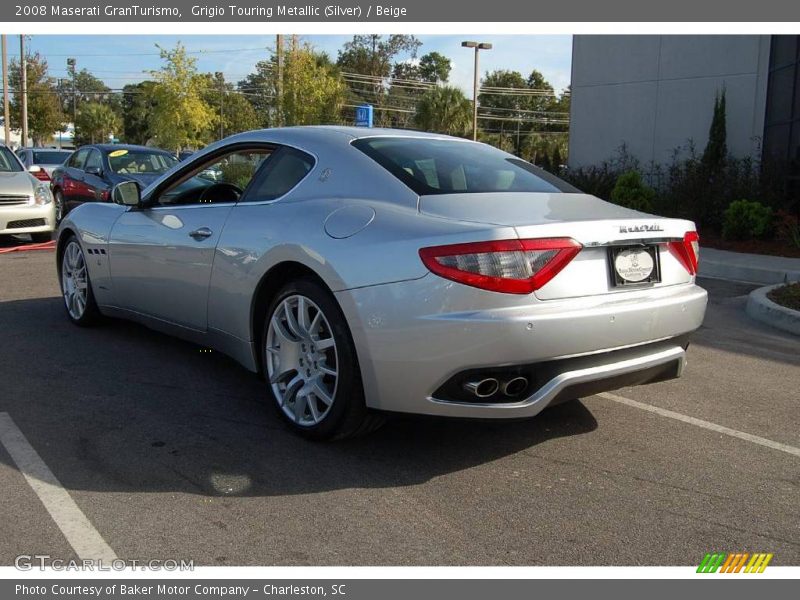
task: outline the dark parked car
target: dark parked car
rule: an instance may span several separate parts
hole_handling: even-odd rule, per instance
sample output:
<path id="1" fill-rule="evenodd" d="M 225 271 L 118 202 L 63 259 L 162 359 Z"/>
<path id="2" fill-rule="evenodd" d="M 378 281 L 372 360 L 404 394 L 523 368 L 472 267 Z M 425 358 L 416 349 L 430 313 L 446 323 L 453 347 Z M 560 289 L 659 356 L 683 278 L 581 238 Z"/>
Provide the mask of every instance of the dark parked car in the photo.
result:
<path id="1" fill-rule="evenodd" d="M 111 189 L 117 184 L 124 181 L 136 181 L 143 188 L 150 184 L 178 162 L 173 155 L 163 150 L 141 146 L 127 145 L 96 144 L 82 147 L 75 151 L 64 164 L 52 173 L 52 186 L 56 208 L 56 218 L 60 221 L 64 215 L 82 203 L 96 201 L 106 202 L 110 200 Z"/>
<path id="2" fill-rule="evenodd" d="M 22 148 L 17 151 L 17 155 L 27 170 L 39 180 L 50 182 L 53 171 L 64 162 L 71 155 L 72 151 L 68 150 L 41 148 Z"/>

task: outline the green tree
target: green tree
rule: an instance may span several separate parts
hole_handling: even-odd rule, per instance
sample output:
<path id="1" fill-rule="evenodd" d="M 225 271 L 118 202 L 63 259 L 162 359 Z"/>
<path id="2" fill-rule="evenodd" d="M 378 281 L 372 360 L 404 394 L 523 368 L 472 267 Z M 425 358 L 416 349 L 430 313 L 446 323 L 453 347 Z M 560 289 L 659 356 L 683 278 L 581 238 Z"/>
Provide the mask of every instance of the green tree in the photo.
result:
<path id="1" fill-rule="evenodd" d="M 145 145 L 149 138 L 149 127 L 150 115 L 154 110 L 155 104 L 153 93 L 156 83 L 148 80 L 124 86 L 122 96 L 123 133 L 121 138 L 127 143 Z"/>
<path id="2" fill-rule="evenodd" d="M 275 99 L 277 94 L 276 85 L 277 62 L 274 56 L 268 60 L 263 60 L 256 63 L 254 71 L 238 82 L 237 87 L 253 108 L 261 127 L 269 127 L 274 121 L 273 116 L 276 105 Z"/>
<path id="3" fill-rule="evenodd" d="M 472 117 L 472 103 L 459 88 L 448 86 L 437 86 L 421 96 L 417 106 L 414 122 L 418 128 L 427 131 L 436 132 L 459 136 L 465 136 L 471 127 Z"/>
<path id="4" fill-rule="evenodd" d="M 479 95 L 479 104 L 485 117 L 482 121 L 488 129 L 501 131 L 514 137 L 514 153 L 521 155 L 525 153 L 525 137 L 534 131 L 552 131 L 565 130 L 566 125 L 558 125 L 549 122 L 555 120 L 554 112 L 558 101 L 551 85 L 538 70 L 533 70 L 526 79 L 519 71 L 496 70 L 486 74 L 481 83 L 481 88 L 500 88 L 495 90 L 482 91 Z"/>
<path id="5" fill-rule="evenodd" d="M 113 109 L 107 105 L 99 102 L 83 102 L 78 113 L 75 125 L 75 142 L 77 146 L 88 143 L 100 143 L 107 142 L 112 134 L 117 134 L 123 131 L 123 121 Z"/>
<path id="6" fill-rule="evenodd" d="M 389 76 L 396 58 L 404 53 L 415 59 L 418 49 L 422 44 L 414 35 L 407 35 L 395 34 L 386 36 L 371 34 L 373 35 L 355 35 L 351 41 L 346 43 L 339 52 L 337 64 L 343 71 L 385 78 Z"/>
<path id="7" fill-rule="evenodd" d="M 353 101 L 360 104 L 366 102 L 376 106 L 376 125 L 381 126 L 398 125 L 391 120 L 399 113 L 379 110 L 388 104 L 386 81 L 397 67 L 401 74 L 405 68 L 396 66 L 410 59 L 415 59 L 421 43 L 415 36 L 396 34 L 386 36 L 374 35 L 355 35 L 351 41 L 346 43 L 339 52 L 337 66 L 344 72 L 369 76 L 363 80 L 349 82 L 349 89 L 354 97 Z"/>
<path id="8" fill-rule="evenodd" d="M 54 133 L 61 131 L 64 126 L 65 122 L 59 99 L 55 80 L 49 76 L 47 61 L 37 53 L 26 56 L 27 99 L 28 133 L 35 146 L 42 146 L 50 141 Z M 21 129 L 22 119 L 21 69 L 18 60 L 11 60 L 9 70 L 9 79 L 10 87 L 14 94 L 10 107 L 11 126 L 17 129 Z M 23 144 L 27 145 L 27 140 L 23 140 Z"/>
<path id="9" fill-rule="evenodd" d="M 219 137 L 220 129 L 224 136 L 259 128 L 260 124 L 258 117 L 253 107 L 242 93 L 237 91 L 232 84 L 226 82 L 222 73 L 211 74 L 207 73 L 200 76 L 204 79 L 203 101 L 215 111 L 214 119 L 207 137 L 214 139 Z M 222 129 L 220 125 L 220 119 L 222 119 Z"/>
<path id="10" fill-rule="evenodd" d="M 435 51 L 426 54 L 421 57 L 418 68 L 420 77 L 422 80 L 434 83 L 446 83 L 449 79 L 452 66 L 449 58 Z"/>
<path id="11" fill-rule="evenodd" d="M 724 88 L 722 92 L 715 97 L 712 121 L 709 130 L 709 138 L 702 157 L 702 164 L 713 173 L 717 171 L 724 163 L 728 155 L 727 146 L 726 109 L 726 94 Z"/>
<path id="12" fill-rule="evenodd" d="M 230 135 L 241 132 L 262 128 L 261 120 L 254 107 L 241 92 L 234 90 L 229 90 L 225 97 L 224 122 L 224 129 L 225 135 Z"/>
<path id="13" fill-rule="evenodd" d="M 318 55 L 308 44 L 288 51 L 285 55 L 285 62 L 283 74 L 283 122 L 287 125 L 305 125 L 335 123 L 340 122 L 340 111 L 345 100 L 346 88 L 340 76 L 318 61 Z"/>
<path id="14" fill-rule="evenodd" d="M 215 117 L 214 111 L 203 98 L 206 85 L 204 78 L 197 73 L 196 60 L 188 55 L 183 45 L 178 43 L 174 49 L 166 50 L 158 46 L 161 58 L 164 62 L 162 69 L 150 72 L 155 82 L 153 90 L 154 105 L 148 120 L 150 137 L 160 146 L 178 152 L 182 149 L 205 145 L 209 140 L 208 136 Z"/>
<path id="15" fill-rule="evenodd" d="M 73 90 L 73 81 L 71 77 L 60 79 L 58 89 L 63 112 L 71 119 L 73 112 L 73 99 L 75 111 L 80 110 L 81 104 L 85 102 L 99 102 L 111 105 L 115 109 L 121 109 L 121 101 L 104 82 L 84 68 L 75 74 Z"/>

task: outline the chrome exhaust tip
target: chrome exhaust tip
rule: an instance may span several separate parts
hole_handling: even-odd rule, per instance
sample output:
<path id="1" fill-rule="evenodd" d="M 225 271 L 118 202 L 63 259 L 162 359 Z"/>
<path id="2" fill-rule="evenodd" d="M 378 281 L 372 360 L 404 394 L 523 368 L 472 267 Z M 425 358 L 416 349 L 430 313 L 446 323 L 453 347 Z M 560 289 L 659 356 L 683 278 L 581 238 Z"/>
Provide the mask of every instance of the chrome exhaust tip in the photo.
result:
<path id="1" fill-rule="evenodd" d="M 487 398 L 494 395 L 499 390 L 500 384 L 498 380 L 494 378 L 488 378 L 480 380 L 474 381 L 469 381 L 464 384 L 464 389 L 478 398 Z"/>
<path id="2" fill-rule="evenodd" d="M 518 396 L 524 392 L 528 385 L 528 378 L 520 376 L 511 379 L 503 383 L 502 388 L 503 394 L 510 397 L 514 397 Z"/>

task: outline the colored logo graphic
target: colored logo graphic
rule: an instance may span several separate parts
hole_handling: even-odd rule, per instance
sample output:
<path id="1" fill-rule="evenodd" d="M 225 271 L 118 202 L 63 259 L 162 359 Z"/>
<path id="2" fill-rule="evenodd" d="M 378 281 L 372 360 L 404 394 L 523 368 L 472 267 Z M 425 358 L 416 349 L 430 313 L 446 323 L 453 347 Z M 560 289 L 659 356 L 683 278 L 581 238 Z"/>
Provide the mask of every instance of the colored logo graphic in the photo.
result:
<path id="1" fill-rule="evenodd" d="M 769 563 L 773 557 L 773 553 L 707 553 L 701 562 L 697 569 L 696 573 L 763 573 Z"/>

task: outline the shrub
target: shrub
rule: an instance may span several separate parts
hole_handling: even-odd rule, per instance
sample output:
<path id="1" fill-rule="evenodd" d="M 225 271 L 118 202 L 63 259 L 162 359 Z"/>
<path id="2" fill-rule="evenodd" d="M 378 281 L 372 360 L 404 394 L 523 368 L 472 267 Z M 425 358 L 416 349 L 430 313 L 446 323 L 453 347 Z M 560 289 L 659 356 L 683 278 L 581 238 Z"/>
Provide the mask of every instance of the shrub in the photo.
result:
<path id="1" fill-rule="evenodd" d="M 795 215 L 791 214 L 787 211 L 783 210 L 779 210 L 776 215 L 775 222 L 776 237 L 780 240 L 785 242 L 795 248 L 800 248 L 800 219 Z"/>
<path id="2" fill-rule="evenodd" d="M 637 171 L 631 170 L 618 177 L 610 196 L 610 200 L 616 204 L 639 211 L 648 212 L 653 210 L 653 200 L 655 196 L 655 191 L 643 182 L 641 174 Z"/>
<path id="3" fill-rule="evenodd" d="M 772 209 L 756 201 L 743 200 L 732 201 L 725 211 L 722 232 L 724 238 L 734 240 L 744 240 L 763 237 L 770 231 L 772 220 Z"/>
<path id="4" fill-rule="evenodd" d="M 593 165 L 567 169 L 560 174 L 566 181 L 585 193 L 608 200 L 620 175 L 631 170 L 638 170 L 640 164 L 628 151 L 624 144 L 618 148 L 613 157 L 597 165 Z"/>

